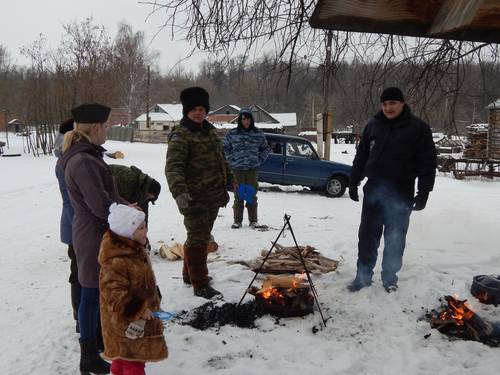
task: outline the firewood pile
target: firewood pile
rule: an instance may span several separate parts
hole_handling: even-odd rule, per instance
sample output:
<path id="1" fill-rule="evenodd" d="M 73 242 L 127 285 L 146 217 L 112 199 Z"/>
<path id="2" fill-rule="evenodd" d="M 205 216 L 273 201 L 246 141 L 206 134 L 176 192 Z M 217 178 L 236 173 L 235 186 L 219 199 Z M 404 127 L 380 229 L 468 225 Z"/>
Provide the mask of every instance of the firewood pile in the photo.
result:
<path id="1" fill-rule="evenodd" d="M 487 151 L 488 133 L 484 131 L 470 130 L 467 136 L 468 141 L 465 145 L 463 156 L 469 158 L 487 158 Z"/>
<path id="2" fill-rule="evenodd" d="M 279 244 L 275 244 L 275 249 L 268 257 L 260 273 L 271 274 L 282 274 L 286 273 L 293 274 L 305 272 L 302 262 L 295 246 L 285 247 Z M 298 246 L 304 260 L 306 266 L 309 271 L 314 274 L 328 273 L 336 270 L 339 262 L 321 255 L 314 247 L 308 246 Z M 264 259 L 268 252 L 267 250 L 262 250 L 259 258 L 249 261 L 242 261 L 234 262 L 245 266 L 251 269 L 255 272 L 260 268 Z"/>
<path id="3" fill-rule="evenodd" d="M 159 249 L 158 253 L 161 257 L 171 261 L 175 261 L 180 260 L 184 258 L 184 245 L 179 243 L 175 243 L 171 246 L 164 244 L 162 244 Z M 207 247 L 207 252 L 210 253 L 218 251 L 218 244 L 214 241 L 210 241 Z"/>

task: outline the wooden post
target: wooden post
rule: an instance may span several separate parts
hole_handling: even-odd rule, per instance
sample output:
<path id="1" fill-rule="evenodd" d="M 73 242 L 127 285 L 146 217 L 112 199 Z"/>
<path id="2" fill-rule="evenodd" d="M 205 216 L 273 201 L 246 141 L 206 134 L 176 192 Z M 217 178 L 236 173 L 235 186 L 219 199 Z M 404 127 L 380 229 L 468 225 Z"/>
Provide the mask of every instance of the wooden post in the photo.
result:
<path id="1" fill-rule="evenodd" d="M 150 104 L 149 100 L 150 82 L 150 67 L 148 64 L 147 69 L 147 91 L 146 106 L 147 104 L 146 113 L 146 128 L 149 129 L 150 129 L 150 123 L 149 108 Z"/>
<path id="2" fill-rule="evenodd" d="M 327 112 L 326 125 L 326 133 L 324 134 L 325 138 L 325 142 L 324 159 L 326 160 L 330 160 L 330 152 L 332 135 L 333 125 L 333 116 L 332 112 Z"/>
<path id="3" fill-rule="evenodd" d="M 322 114 L 317 114 L 315 117 L 315 126 L 317 130 L 317 148 L 318 156 L 323 159 L 324 154 L 324 150 L 323 125 L 323 121 Z"/>
<path id="4" fill-rule="evenodd" d="M 331 64 L 331 53 L 333 36 L 333 32 L 330 30 L 327 31 L 326 50 L 326 54 L 324 66 L 323 89 L 323 130 L 322 132 L 324 137 L 322 138 L 329 144 L 325 144 L 324 157 L 325 160 L 329 160 L 330 154 L 331 132 L 328 131 L 329 117 L 329 92 L 330 86 Z M 330 140 L 326 139 L 330 138 Z"/>

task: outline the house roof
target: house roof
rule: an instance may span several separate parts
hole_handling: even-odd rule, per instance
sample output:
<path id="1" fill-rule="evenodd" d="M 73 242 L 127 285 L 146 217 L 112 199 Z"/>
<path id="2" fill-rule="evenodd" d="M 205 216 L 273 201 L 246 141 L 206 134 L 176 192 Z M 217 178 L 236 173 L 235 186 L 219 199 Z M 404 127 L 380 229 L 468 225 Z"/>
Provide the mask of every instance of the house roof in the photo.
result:
<path id="1" fill-rule="evenodd" d="M 149 113 L 150 121 L 161 122 L 168 122 L 179 121 L 177 120 L 173 120 L 172 116 L 170 114 L 161 112 L 151 112 Z M 137 117 L 135 121 L 138 122 L 145 122 L 147 121 L 146 116 L 146 112 L 138 117 Z"/>
<path id="2" fill-rule="evenodd" d="M 222 114 L 220 115 L 227 114 L 238 114 L 241 108 L 235 105 L 229 104 L 231 105 L 225 105 L 214 110 L 210 112 L 209 111 L 209 115 Z M 225 109 L 227 108 L 228 110 L 232 110 L 233 113 L 225 113 Z"/>
<path id="3" fill-rule="evenodd" d="M 282 126 L 287 127 L 296 126 L 297 124 L 297 120 L 296 113 L 270 113 L 270 115 L 278 121 Z"/>
<path id="4" fill-rule="evenodd" d="M 157 106 L 165 113 L 169 115 L 171 118 L 170 122 L 171 121 L 179 121 L 183 118 L 182 104 L 154 104 L 156 105 L 152 106 L 150 110 L 154 109 Z"/>
<path id="5" fill-rule="evenodd" d="M 475 0 L 469 1 L 447 0 L 338 0 L 319 0 L 310 19 L 310 25 L 315 28 L 360 32 L 393 34 L 418 37 L 425 37 L 496 43 L 500 43 L 500 7 L 497 0 Z"/>

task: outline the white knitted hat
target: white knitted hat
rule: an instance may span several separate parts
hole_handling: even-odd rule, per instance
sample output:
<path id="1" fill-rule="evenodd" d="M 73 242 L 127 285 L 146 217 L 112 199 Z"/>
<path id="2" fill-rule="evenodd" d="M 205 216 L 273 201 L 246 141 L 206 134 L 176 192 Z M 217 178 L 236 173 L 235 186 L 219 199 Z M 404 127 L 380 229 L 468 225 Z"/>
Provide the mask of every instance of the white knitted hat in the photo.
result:
<path id="1" fill-rule="evenodd" d="M 120 236 L 132 239 L 133 235 L 136 230 L 145 220 L 145 213 L 135 208 L 120 204 L 112 203 L 109 209 L 110 213 L 108 217 L 108 221 L 110 228 L 110 230 Z"/>

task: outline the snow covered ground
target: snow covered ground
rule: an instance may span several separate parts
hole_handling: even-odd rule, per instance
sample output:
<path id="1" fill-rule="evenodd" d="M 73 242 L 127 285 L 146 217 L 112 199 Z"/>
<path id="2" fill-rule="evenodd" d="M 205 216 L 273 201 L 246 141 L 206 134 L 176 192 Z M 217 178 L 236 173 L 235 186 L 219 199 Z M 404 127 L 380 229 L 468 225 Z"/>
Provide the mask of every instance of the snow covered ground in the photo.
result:
<path id="1" fill-rule="evenodd" d="M 439 307 L 438 298 L 453 293 L 469 299 L 474 309 L 485 318 L 500 321 L 500 307 L 481 305 L 468 293 L 473 275 L 499 273 L 500 182 L 478 181 L 460 181 L 440 175 L 426 209 L 412 215 L 403 268 L 400 274 L 400 287 L 397 293 L 387 295 L 380 283 L 378 263 L 375 285 L 352 295 L 344 288 L 355 273 L 357 234 L 361 207 L 346 195 L 336 200 L 296 189 L 259 193 L 260 222 L 281 229 L 285 212 L 291 215 L 291 222 L 300 243 L 314 246 L 326 256 L 341 260 L 338 272 L 314 277 L 324 315 L 329 318 L 327 327 L 313 334 L 312 326 L 321 327 L 319 313 L 301 318 L 281 319 L 279 326 L 271 316 L 257 320 L 258 329 L 248 330 L 227 326 L 217 330 L 200 331 L 170 322 L 165 330 L 170 353 L 169 360 L 147 366 L 147 374 L 297 374 L 301 373 L 328 374 L 498 374 L 500 370 L 500 348 L 495 349 L 476 342 L 450 341 L 421 320 L 425 309 Z M 65 247 L 59 240 L 60 197 L 54 172 L 55 157 L 25 155 L 15 158 L 0 158 L 0 295 L 0 332 L 4 333 L 0 345 L 0 374 L 78 374 L 79 345 L 70 309 L 69 264 Z M 278 231 L 258 232 L 245 227 L 231 231 L 232 211 L 229 205 L 221 211 L 213 231 L 221 249 L 210 257 L 209 269 L 214 279 L 214 286 L 224 293 L 225 301 L 237 302 L 253 276 L 252 272 L 238 265 L 229 265 L 227 261 L 252 259 L 276 237 Z M 168 190 L 164 176 L 165 145 L 119 143 L 109 141 L 105 146 L 109 151 L 122 150 L 126 159 L 106 161 L 137 166 L 161 182 L 163 189 L 157 204 L 150 209 L 150 239 L 155 249 L 161 240 L 168 244 L 185 241 L 185 233 L 181 217 Z M 202 305 L 206 300 L 195 297 L 179 278 L 182 265 L 153 256 L 154 268 L 164 297 L 163 308 L 169 311 L 179 311 Z M 332 145 L 332 159 L 350 163 L 354 155 L 353 145 Z M 11 147 L 8 153 L 22 151 L 21 138 L 10 137 Z M 288 234 L 281 244 L 292 245 L 292 238 Z"/>

